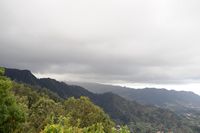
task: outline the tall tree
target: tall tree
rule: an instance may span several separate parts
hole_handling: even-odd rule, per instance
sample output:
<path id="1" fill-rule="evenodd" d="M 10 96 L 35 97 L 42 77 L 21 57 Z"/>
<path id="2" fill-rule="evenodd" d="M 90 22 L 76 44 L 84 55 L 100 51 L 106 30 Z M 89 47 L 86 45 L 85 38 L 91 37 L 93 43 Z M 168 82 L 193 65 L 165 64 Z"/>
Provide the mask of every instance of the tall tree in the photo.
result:
<path id="1" fill-rule="evenodd" d="M 5 71 L 5 69 L 1 67 L 0 68 L 0 132 L 3 133 L 9 133 L 14 132 L 14 130 L 18 127 L 20 123 L 25 121 L 25 115 L 21 108 L 16 104 L 16 100 L 14 96 L 11 91 L 12 85 L 12 81 L 11 81 L 7 78 L 3 76 Z"/>

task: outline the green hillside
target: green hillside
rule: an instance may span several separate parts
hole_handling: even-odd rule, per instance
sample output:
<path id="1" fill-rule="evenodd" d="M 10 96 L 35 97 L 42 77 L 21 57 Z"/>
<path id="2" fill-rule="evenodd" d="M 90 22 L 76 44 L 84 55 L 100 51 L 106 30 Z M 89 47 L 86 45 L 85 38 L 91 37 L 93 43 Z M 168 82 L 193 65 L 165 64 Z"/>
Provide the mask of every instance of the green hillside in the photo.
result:
<path id="1" fill-rule="evenodd" d="M 38 88 L 30 87 L 26 85 L 13 82 L 7 78 L 2 75 L 4 70 L 1 67 L 0 72 L 0 119 L 0 132 L 3 133 L 65 133 L 95 133 L 93 132 L 103 133 L 118 132 L 113 121 L 109 117 L 101 108 L 95 105 L 86 97 L 81 97 L 77 99 L 72 97 L 67 99 L 68 100 L 63 100 L 47 90 L 41 90 Z M 119 132 L 127 133 L 129 132 L 127 128 L 122 126 L 119 130 Z"/>
<path id="2" fill-rule="evenodd" d="M 21 131 L 31 130 L 29 132 L 38 132 L 52 130 L 52 131 L 57 130 L 65 130 L 70 132 L 72 130 L 83 131 L 88 129 L 95 130 L 102 130 L 109 133 L 113 131 L 116 124 L 123 125 L 128 125 L 131 132 L 138 133 L 153 133 L 159 131 L 163 131 L 168 132 L 173 131 L 177 133 L 198 133 L 200 130 L 198 126 L 198 121 L 194 118 L 192 122 L 183 116 L 179 116 L 172 112 L 166 109 L 163 109 L 152 106 L 148 106 L 139 104 L 133 101 L 129 101 L 117 95 L 112 93 L 96 94 L 90 92 L 80 86 L 68 85 L 62 82 L 59 82 L 53 79 L 45 78 L 47 79 L 37 79 L 30 71 L 24 70 L 10 69 L 6 69 L 6 75 L 11 78 L 15 82 L 12 82 L 12 91 L 17 102 L 22 108 L 25 113 L 25 119 L 21 127 L 16 128 Z M 126 130 L 126 127 L 122 127 L 121 129 Z M 108 115 L 103 112 L 105 111 Z"/>

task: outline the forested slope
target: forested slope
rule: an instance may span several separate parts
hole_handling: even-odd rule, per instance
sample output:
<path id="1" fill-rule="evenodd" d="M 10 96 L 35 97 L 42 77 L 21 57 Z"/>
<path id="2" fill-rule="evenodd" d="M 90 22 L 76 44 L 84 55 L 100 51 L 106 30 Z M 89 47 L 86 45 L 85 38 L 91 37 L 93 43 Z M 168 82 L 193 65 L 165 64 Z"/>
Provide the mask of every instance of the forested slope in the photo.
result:
<path id="1" fill-rule="evenodd" d="M 191 132 L 193 130 L 192 132 L 199 131 L 198 126 L 197 128 L 195 124 L 192 128 L 190 127 L 182 116 L 179 116 L 172 112 L 168 110 L 155 107 L 151 106 L 141 105 L 133 101 L 129 101 L 113 93 L 95 94 L 79 86 L 72 85 L 68 85 L 63 82 L 60 82 L 50 78 L 38 79 L 28 70 L 6 69 L 5 75 L 16 81 L 20 83 L 26 84 L 34 90 L 40 88 L 39 90 L 51 91 L 56 94 L 54 94 L 54 99 L 61 99 L 63 100 L 70 97 L 80 98 L 80 96 L 84 96 L 88 97 L 97 105 L 103 108 L 104 111 L 109 114 L 110 117 L 118 124 L 126 124 L 130 127 L 131 131 L 140 132 L 155 132 L 161 130 L 170 131 L 170 130 L 178 132 L 185 131 Z M 53 93 L 48 93 L 51 94 Z"/>

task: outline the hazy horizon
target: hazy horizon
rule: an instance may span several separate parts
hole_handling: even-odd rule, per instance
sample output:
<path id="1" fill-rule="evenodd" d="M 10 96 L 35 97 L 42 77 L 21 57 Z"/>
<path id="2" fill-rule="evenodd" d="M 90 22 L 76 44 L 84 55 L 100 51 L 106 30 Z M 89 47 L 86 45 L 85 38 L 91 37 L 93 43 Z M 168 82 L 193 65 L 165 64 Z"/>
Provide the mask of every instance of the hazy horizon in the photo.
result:
<path id="1" fill-rule="evenodd" d="M 13 0 L 9 1 L 5 0 L 0 0 L 0 66 L 22 69 L 28 69 L 38 76 L 50 76 L 56 79 L 61 80 L 93 82 L 115 84 L 126 86 L 147 87 L 152 86 L 170 89 L 190 91 L 200 94 L 200 37 L 199 39 L 200 31 L 200 1 L 196 0 L 189 1 L 169 0 L 157 0 L 153 1 L 143 0 L 138 1 L 128 0 L 117 0 L 113 1 L 103 0 L 99 1 L 85 0 L 86 1 L 76 0 L 71 1 L 65 0 Z"/>
<path id="2" fill-rule="evenodd" d="M 73 85 L 77 85 L 75 83 L 89 83 L 100 84 L 116 86 L 125 87 L 133 89 L 143 89 L 147 88 L 164 89 L 170 90 L 183 91 L 189 91 L 194 93 L 200 95 L 200 90 L 198 90 L 196 86 L 198 86 L 198 83 L 197 85 L 195 84 L 176 85 L 164 85 L 148 84 L 140 84 L 134 83 L 136 84 L 132 83 L 108 83 L 96 82 L 80 81 L 74 81 L 70 80 L 72 81 L 65 79 L 63 79 L 54 75 L 47 75 L 49 74 L 45 75 L 36 73 L 33 74 L 38 78 L 53 78 L 59 81 L 66 82 L 64 83 L 69 84 L 74 83 Z M 190 88 L 190 89 L 187 88 L 191 87 Z"/>

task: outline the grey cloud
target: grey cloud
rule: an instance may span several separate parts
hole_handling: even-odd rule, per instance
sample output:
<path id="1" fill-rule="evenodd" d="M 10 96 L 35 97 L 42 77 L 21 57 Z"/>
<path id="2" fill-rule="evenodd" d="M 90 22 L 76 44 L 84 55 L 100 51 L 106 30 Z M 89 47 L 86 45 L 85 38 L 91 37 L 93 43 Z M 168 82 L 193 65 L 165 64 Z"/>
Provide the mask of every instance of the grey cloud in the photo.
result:
<path id="1" fill-rule="evenodd" d="M 146 0 L 136 1 L 128 0 L 124 1 L 120 0 L 112 1 L 107 0 L 95 1 L 87 0 L 83 1 L 79 0 L 70 1 L 62 0 L 0 0 L 0 65 L 10 67 L 25 69 L 30 69 L 35 73 L 63 75 L 64 80 L 83 80 L 99 82 L 127 82 L 134 83 L 179 84 L 191 82 L 198 82 L 200 78 L 200 55 L 199 50 L 200 36 L 200 10 L 197 6 L 200 4 L 198 0 L 187 1 L 169 0 L 160 0 L 150 1 Z"/>

